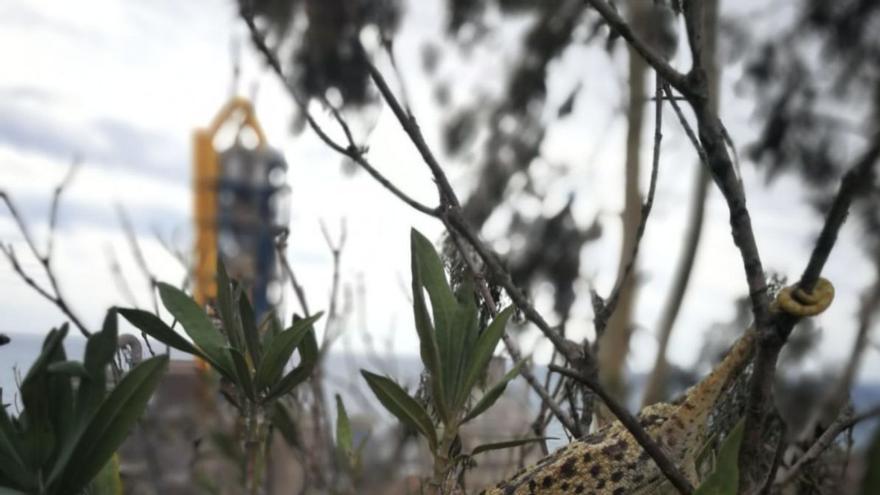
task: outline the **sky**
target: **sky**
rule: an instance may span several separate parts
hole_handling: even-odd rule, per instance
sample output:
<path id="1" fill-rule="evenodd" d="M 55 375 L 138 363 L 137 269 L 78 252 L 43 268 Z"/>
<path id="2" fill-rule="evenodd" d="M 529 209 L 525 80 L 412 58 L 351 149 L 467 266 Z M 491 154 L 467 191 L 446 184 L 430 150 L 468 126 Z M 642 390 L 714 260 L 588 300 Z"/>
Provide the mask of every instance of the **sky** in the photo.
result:
<path id="1" fill-rule="evenodd" d="M 109 305 L 127 305 L 110 265 L 115 257 L 140 306 L 149 306 L 148 285 L 133 256 L 118 219 L 117 205 L 128 213 L 150 269 L 160 280 L 180 282 L 184 269 L 158 239 L 186 254 L 191 242 L 190 138 L 194 129 L 207 124 L 231 93 L 233 54 L 241 54 L 240 93 L 256 94 L 255 109 L 271 144 L 282 151 L 289 165 L 291 239 L 288 256 L 307 292 L 311 308 L 327 307 L 333 260 L 320 231 L 321 220 L 335 237 L 344 221 L 348 234 L 342 257 L 343 302 L 353 308 L 346 334 L 337 345 L 339 350 L 418 354 L 409 301 L 409 229 L 414 227 L 437 241 L 442 231 L 440 224 L 406 207 L 363 173 L 343 173 L 342 160 L 308 131 L 292 133 L 290 98 L 249 46 L 233 2 L 218 0 L 158 0 L 154 2 L 15 0 L 0 3 L 0 187 L 16 202 L 41 250 L 46 244 L 51 193 L 75 159 L 82 163 L 62 199 L 53 262 L 64 295 L 89 327 L 97 327 Z M 584 226 L 599 215 L 604 235 L 582 252 L 582 281 L 569 330 L 573 336 L 593 337 L 587 280 L 607 295 L 614 281 L 620 240 L 625 123 L 620 114 L 626 63 L 620 52 L 610 57 L 601 47 L 578 45 L 552 63 L 547 107 L 554 110 L 580 80 L 584 87 L 571 116 L 551 128 L 531 175 L 548 199 L 523 203 L 534 211 L 556 212 L 571 193 L 577 193 L 574 216 Z M 645 372 L 653 361 L 656 345 L 653 332 L 676 266 L 684 230 L 695 156 L 670 111 L 664 116 L 663 152 L 655 206 L 644 237 L 639 262 L 640 292 L 629 369 Z M 706 227 L 693 278 L 670 345 L 670 359 L 684 367 L 693 363 L 709 325 L 732 319 L 735 299 L 747 292 L 740 257 L 731 240 L 726 205 L 714 190 L 707 206 Z M 805 265 L 821 222 L 796 179 L 783 177 L 768 186 L 760 171 L 745 160 L 741 168 L 755 231 L 766 267 L 796 280 Z M 851 349 L 859 294 L 871 281 L 872 268 L 859 249 L 859 226 L 847 223 L 825 273 L 837 286 L 836 304 L 816 320 L 824 330 L 822 343 L 803 365 L 805 371 L 839 367 Z M 436 1 L 410 1 L 395 44 L 399 67 L 414 109 L 430 145 L 439 150 L 440 111 L 431 98 L 432 87 L 419 65 L 422 45 L 442 40 L 443 7 Z M 369 158 L 387 177 L 425 204 L 437 203 L 430 174 L 388 110 L 379 107 L 360 120 L 374 125 L 358 127 L 358 138 L 370 147 Z M 517 61 L 515 37 L 529 22 L 520 17 L 478 51 L 445 53 L 438 70 L 440 77 L 453 82 L 453 98 L 460 103 L 496 95 L 502 80 L 493 76 Z M 22 283 L 5 259 L 0 264 L 0 332 L 42 334 L 63 320 L 62 314 Z M 722 114 L 738 147 L 747 144 L 757 128 L 752 102 L 735 90 L 742 62 L 734 49 L 723 81 Z M 28 272 L 44 281 L 9 213 L 0 210 L 0 241 L 13 245 Z M 442 162 L 461 197 L 476 186 L 473 171 L 443 156 Z M 548 359 L 551 346 L 532 328 L 522 338 L 522 347 L 539 361 Z M 509 245 L 502 237 L 503 210 L 485 227 L 484 236 L 502 251 Z M 876 350 L 868 349 L 862 378 L 880 379 Z M 550 295 L 539 291 L 534 298 L 539 309 L 550 309 Z M 331 131 L 336 131 L 318 107 L 312 109 Z M 388 61 L 379 53 L 376 64 L 387 73 Z M 745 16 L 749 12 L 735 5 L 727 14 Z M 645 142 L 643 163 L 649 163 L 650 142 Z M 288 311 L 297 307 L 287 291 Z M 0 352 L 0 374 L 7 367 Z M 563 180 L 548 180 L 562 172 Z"/>

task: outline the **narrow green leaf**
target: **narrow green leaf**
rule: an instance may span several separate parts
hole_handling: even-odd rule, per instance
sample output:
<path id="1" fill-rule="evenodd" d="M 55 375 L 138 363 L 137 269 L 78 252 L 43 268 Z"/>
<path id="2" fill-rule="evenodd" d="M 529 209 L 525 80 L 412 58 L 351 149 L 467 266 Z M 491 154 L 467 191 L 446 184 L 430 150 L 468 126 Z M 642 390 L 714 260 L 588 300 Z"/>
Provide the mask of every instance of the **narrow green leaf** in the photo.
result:
<path id="1" fill-rule="evenodd" d="M 474 298 L 473 286 L 469 281 L 460 285 L 457 297 L 460 302 L 456 312 L 454 322 L 449 332 L 449 362 L 444 365 L 445 390 L 450 409 L 454 411 L 456 416 L 471 395 L 471 390 L 466 388 L 464 383 L 471 356 L 470 350 L 474 347 L 480 333 L 478 313 Z"/>
<path id="2" fill-rule="evenodd" d="M 216 265 L 217 281 L 217 293 L 216 304 L 223 327 L 233 348 L 243 350 L 244 345 L 243 338 L 242 323 L 236 310 L 235 294 L 228 276 L 221 256 L 218 256 Z"/>
<path id="3" fill-rule="evenodd" d="M 423 289 L 424 285 L 421 252 L 425 250 L 425 243 L 429 251 L 433 251 L 429 241 L 414 229 L 411 232 L 411 261 L 413 305 L 415 325 L 420 344 L 420 355 L 431 381 L 432 396 L 438 412 L 444 424 L 448 424 L 452 416 L 444 390 L 445 376 L 447 370 L 443 367 L 444 362 L 438 335 L 439 331 L 435 331 L 436 315 L 434 324 L 429 317 Z"/>
<path id="4" fill-rule="evenodd" d="M 313 332 L 312 324 L 320 318 L 322 314 L 318 313 L 312 317 L 297 321 L 288 329 L 277 335 L 271 342 L 271 347 L 267 349 L 266 353 L 256 373 L 254 384 L 257 390 L 261 391 L 273 385 L 281 376 L 285 366 L 296 348 L 303 340 L 309 332 Z"/>
<path id="5" fill-rule="evenodd" d="M 168 356 L 158 356 L 144 361 L 125 375 L 119 383 L 108 395 L 97 411 L 80 438 L 68 463 L 56 466 L 49 478 L 49 483 L 59 487 L 63 487 L 66 492 L 77 493 L 94 478 L 122 443 L 144 410 L 150 397 L 157 386 L 168 364 Z"/>
<path id="6" fill-rule="evenodd" d="M 62 361 L 56 362 L 48 366 L 48 371 L 51 373 L 55 373 L 84 378 L 88 378 L 89 376 L 88 372 L 83 364 L 78 361 Z"/>
<path id="7" fill-rule="evenodd" d="M 205 353 L 217 361 L 222 361 L 223 349 L 226 345 L 224 338 L 202 309 L 192 298 L 172 285 L 160 282 L 158 288 L 163 303 L 170 313 L 180 322 L 184 329 L 195 345 L 199 347 Z"/>
<path id="8" fill-rule="evenodd" d="M 478 416 L 491 407 L 504 392 L 508 383 L 517 376 L 520 370 L 524 364 L 526 360 L 521 360 L 513 366 L 511 370 L 497 383 L 487 390 L 476 404 L 471 409 L 461 423 L 465 423 Z"/>
<path id="9" fill-rule="evenodd" d="M 743 417 L 731 431 L 721 447 L 715 469 L 700 485 L 695 491 L 693 495 L 734 495 L 738 494 L 739 480 L 738 457 L 743 435 L 745 421 Z"/>
<path id="10" fill-rule="evenodd" d="M 256 325 L 256 321 L 253 310 L 250 303 L 245 294 L 242 294 L 239 300 L 239 313 L 244 337 L 245 345 L 254 367 L 258 368 L 262 359 L 262 350 L 259 331 Z"/>
<path id="11" fill-rule="evenodd" d="M 417 271 L 420 284 L 427 290 L 431 301 L 435 324 L 442 355 L 446 342 L 447 333 L 454 319 L 458 306 L 457 301 L 447 281 L 443 264 L 432 243 L 416 230 L 411 229 L 411 247 L 413 259 L 413 276 Z"/>
<path id="12" fill-rule="evenodd" d="M 76 409 L 75 413 L 77 433 L 80 433 L 106 396 L 106 371 L 107 367 L 113 359 L 117 348 L 118 336 L 118 330 L 117 311 L 112 308 L 107 312 L 101 331 L 90 336 L 87 340 L 83 365 L 88 374 L 87 378 L 81 381 L 77 392 Z"/>
<path id="13" fill-rule="evenodd" d="M 865 470 L 861 485 L 860 495 L 874 495 L 880 493 L 880 429 L 875 428 L 870 445 L 867 447 L 865 455 Z"/>
<path id="14" fill-rule="evenodd" d="M 271 348 L 271 341 L 275 336 L 283 331 L 283 326 L 277 315 L 276 315 L 274 311 L 267 313 L 258 326 L 261 337 L 261 347 L 264 354 L 266 349 Z"/>
<path id="15" fill-rule="evenodd" d="M 234 366 L 237 379 L 236 383 L 239 387 L 251 401 L 256 401 L 257 395 L 250 368 L 241 352 L 231 347 L 227 347 L 227 351 L 230 355 Z"/>
<path id="16" fill-rule="evenodd" d="M 337 449 L 347 460 L 353 455 L 353 437 L 350 423 L 348 415 L 340 395 L 336 393 L 335 397 L 337 408 L 336 435 L 336 441 Z"/>
<path id="17" fill-rule="evenodd" d="M 0 487 L 0 495 L 29 495 L 25 492 L 16 490 L 16 489 L 4 487 Z"/>
<path id="18" fill-rule="evenodd" d="M 422 406 L 405 392 L 397 383 L 390 379 L 361 369 L 362 375 L 380 402 L 386 409 L 403 422 L 421 433 L 428 441 L 432 452 L 437 450 L 437 434 L 432 421 Z"/>
<path id="19" fill-rule="evenodd" d="M 68 326 L 65 322 L 59 329 L 50 331 L 44 341 L 42 351 L 29 370 L 20 387 L 20 396 L 28 422 L 28 433 L 21 438 L 21 455 L 27 466 L 35 471 L 42 468 L 55 451 L 57 439 L 56 423 L 54 419 L 50 399 L 52 399 L 48 368 L 52 363 L 66 360 L 64 356 L 62 343 L 68 331 Z M 70 405 L 72 398 L 67 396 Z"/>
<path id="20" fill-rule="evenodd" d="M 513 307 L 509 306 L 501 311 L 489 325 L 480 335 L 470 353 L 470 357 L 468 367 L 463 385 L 464 389 L 470 392 L 485 371 L 497 345 L 503 334 L 507 323 L 513 312 Z"/>
<path id="21" fill-rule="evenodd" d="M 19 434 L 7 413 L 6 407 L 0 404 L 0 472 L 10 480 L 16 483 L 18 487 L 27 488 L 31 487 L 31 480 L 20 451 L 21 448 L 19 438 Z"/>
<path id="22" fill-rule="evenodd" d="M 106 463 L 95 478 L 89 485 L 88 495 L 119 495 L 124 493 L 120 475 L 118 455 L 113 455 L 108 463 Z"/>
<path id="23" fill-rule="evenodd" d="M 118 313 L 121 315 L 134 326 L 143 332 L 164 344 L 183 352 L 210 361 L 206 355 L 164 323 L 161 319 L 152 313 L 137 309 L 117 309 Z"/>
<path id="24" fill-rule="evenodd" d="M 309 378 L 314 367 L 314 363 L 310 364 L 302 364 L 296 367 L 273 385 L 265 397 L 264 401 L 271 401 L 288 393 L 294 388 Z"/>
<path id="25" fill-rule="evenodd" d="M 302 445 L 296 424 L 293 420 L 289 411 L 282 401 L 277 401 L 273 404 L 270 415 L 272 425 L 278 429 L 289 446 L 300 448 Z"/>
<path id="26" fill-rule="evenodd" d="M 313 330 L 312 332 L 307 333 L 300 346 L 299 347 L 299 351 L 301 359 L 301 365 L 310 370 L 315 366 L 320 356 L 320 352 L 317 341 L 316 334 Z M 295 324 L 304 319 L 296 314 L 294 314 L 292 323 Z M 323 313 L 319 313 L 315 316 L 319 316 Z"/>
<path id="27" fill-rule="evenodd" d="M 493 450 L 497 450 L 515 447 L 530 443 L 556 439 L 553 437 L 528 437 L 530 438 L 525 438 L 499 442 L 484 444 L 475 448 L 470 455 L 475 456 L 481 453 Z"/>

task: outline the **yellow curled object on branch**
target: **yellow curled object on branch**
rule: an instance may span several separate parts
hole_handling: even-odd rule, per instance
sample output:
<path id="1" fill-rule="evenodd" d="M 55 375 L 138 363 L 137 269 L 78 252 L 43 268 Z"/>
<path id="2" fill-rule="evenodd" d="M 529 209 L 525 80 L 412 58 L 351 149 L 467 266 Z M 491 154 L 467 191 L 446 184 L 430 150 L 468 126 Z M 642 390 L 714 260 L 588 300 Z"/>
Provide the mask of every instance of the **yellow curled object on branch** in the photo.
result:
<path id="1" fill-rule="evenodd" d="M 812 291 L 807 292 L 796 286 L 791 286 L 783 288 L 779 293 L 777 297 L 777 305 L 780 310 L 797 317 L 805 317 L 814 316 L 819 314 L 829 307 L 834 298 L 835 290 L 831 282 L 823 278 L 819 278 L 816 283 Z"/>

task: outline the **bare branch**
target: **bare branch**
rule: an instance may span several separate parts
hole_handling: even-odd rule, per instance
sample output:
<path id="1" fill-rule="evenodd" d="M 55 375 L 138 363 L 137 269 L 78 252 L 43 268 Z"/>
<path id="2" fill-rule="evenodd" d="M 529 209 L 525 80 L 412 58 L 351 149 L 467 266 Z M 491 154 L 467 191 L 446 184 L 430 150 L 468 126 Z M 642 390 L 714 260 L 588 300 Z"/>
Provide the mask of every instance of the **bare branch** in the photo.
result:
<path id="1" fill-rule="evenodd" d="M 276 251 L 283 268 L 290 282 L 305 317 L 310 317 L 310 312 L 305 293 L 302 287 L 299 283 L 286 255 L 287 239 L 288 231 L 285 231 L 277 237 L 275 245 Z"/>
<path id="2" fill-rule="evenodd" d="M 125 301 L 132 307 L 138 308 L 138 302 L 123 272 L 117 256 L 111 244 L 105 245 L 105 253 L 109 264 L 109 268 L 117 286 L 117 288 Z"/>
<path id="3" fill-rule="evenodd" d="M 320 222 L 321 230 L 328 247 L 331 251 L 333 268 L 331 280 L 331 287 L 328 306 L 328 311 L 322 347 L 319 352 L 326 353 L 330 345 L 341 333 L 335 329 L 339 315 L 337 310 L 340 272 L 340 263 L 342 250 L 345 244 L 347 236 L 347 230 L 344 218 L 341 222 L 339 239 L 334 244 L 324 222 Z"/>
<path id="4" fill-rule="evenodd" d="M 157 279 L 149 268 L 145 257 L 141 249 L 135 232 L 125 210 L 121 204 L 116 205 L 117 214 L 134 258 L 142 274 L 148 283 L 148 287 L 154 312 L 158 316 L 159 314 L 159 306 L 156 291 Z"/>
<path id="5" fill-rule="evenodd" d="M 667 82 L 684 94 L 689 94 L 691 89 L 684 75 L 674 69 L 658 54 L 642 40 L 637 36 L 629 24 L 604 0 L 586 0 L 602 17 L 608 24 L 611 29 L 627 41 L 660 75 Z"/>
<path id="6" fill-rule="evenodd" d="M 69 186 L 80 166 L 81 162 L 79 158 L 74 159 L 65 176 L 59 184 L 54 189 L 50 208 L 49 225 L 49 235 L 47 241 L 46 258 L 51 259 L 53 253 L 54 233 L 57 225 L 58 207 L 62 193 Z"/>
<path id="7" fill-rule="evenodd" d="M 646 201 L 641 206 L 641 215 L 630 255 L 625 267 L 618 278 L 612 291 L 606 302 L 601 305 L 601 311 L 594 316 L 594 321 L 597 336 L 602 335 L 609 319 L 616 309 L 622 289 L 634 268 L 642 239 L 653 204 L 656 188 L 660 156 L 660 146 L 662 139 L 662 80 L 659 71 L 656 75 L 655 102 L 655 127 L 652 160 L 652 167 L 648 192 Z"/>
<path id="8" fill-rule="evenodd" d="M 819 437 L 801 457 L 787 470 L 777 485 L 784 486 L 796 479 L 803 467 L 819 457 L 834 441 L 841 432 L 852 427 L 855 423 L 853 422 L 854 414 L 851 406 L 847 405 L 841 411 L 835 420 Z M 869 416 L 863 416 L 862 419 L 880 414 L 880 409 L 878 409 Z"/>
<path id="9" fill-rule="evenodd" d="M 57 224 L 57 213 L 61 195 L 70 183 L 74 174 L 73 170 L 79 166 L 79 161 L 75 160 L 61 183 L 54 189 L 52 203 L 50 208 L 49 229 L 46 255 L 40 254 L 23 218 L 6 191 L 0 190 L 0 196 L 6 205 L 26 243 L 35 258 L 39 261 L 50 284 L 50 290 L 40 286 L 23 268 L 15 254 L 12 246 L 5 246 L 0 243 L 0 249 L 11 263 L 13 268 L 22 279 L 39 294 L 52 303 L 65 314 L 84 336 L 88 337 L 92 334 L 75 314 L 66 299 L 62 296 L 58 282 L 51 263 L 51 256 L 54 245 L 55 228 Z"/>
<path id="10" fill-rule="evenodd" d="M 436 217 L 438 213 L 435 209 L 422 204 L 409 196 L 397 187 L 374 167 L 366 158 L 364 148 L 359 146 L 355 143 L 349 127 L 337 109 L 332 106 L 328 107 L 335 120 L 342 130 L 348 141 L 347 145 L 340 144 L 331 138 L 322 127 L 318 124 L 309 111 L 307 101 L 300 96 L 296 89 L 286 78 L 276 55 L 267 45 L 263 36 L 259 31 L 254 22 L 252 0 L 241 0 L 241 16 L 248 27 L 254 44 L 264 57 L 269 65 L 281 81 L 296 104 L 300 112 L 304 115 L 309 126 L 328 147 L 355 162 L 384 187 L 411 207 L 427 215 Z"/>

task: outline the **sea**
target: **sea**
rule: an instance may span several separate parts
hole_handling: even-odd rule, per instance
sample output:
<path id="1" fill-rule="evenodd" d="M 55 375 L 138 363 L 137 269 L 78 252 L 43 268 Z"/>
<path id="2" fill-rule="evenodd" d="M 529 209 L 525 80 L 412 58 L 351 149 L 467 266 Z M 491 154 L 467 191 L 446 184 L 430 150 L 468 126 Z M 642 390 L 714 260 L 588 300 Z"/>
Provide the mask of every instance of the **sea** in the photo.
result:
<path id="1" fill-rule="evenodd" d="M 335 408 L 335 395 L 339 393 L 342 397 L 357 396 L 345 402 L 349 414 L 368 414 L 390 425 L 393 420 L 377 403 L 360 375 L 360 370 L 365 369 L 392 377 L 410 391 L 414 391 L 418 384 L 422 368 L 419 358 L 411 355 L 361 354 L 338 352 L 330 352 L 324 362 L 326 401 L 331 407 Z M 11 334 L 9 343 L 0 347 L 0 398 L 3 404 L 17 409 L 18 404 L 18 386 L 41 349 L 44 336 L 29 334 Z M 880 383 L 859 383 L 853 388 L 852 399 L 857 412 L 880 405 Z M 69 359 L 82 360 L 86 340 L 79 334 L 72 332 L 65 338 L 65 349 Z M 524 382 L 520 380 L 511 383 L 506 393 L 529 397 L 521 402 L 535 413 L 540 409 L 540 403 L 536 394 L 526 394 Z M 872 420 L 860 424 L 852 431 L 856 446 L 864 445 L 880 421 Z M 551 449 L 565 444 L 567 440 L 560 425 L 551 421 L 546 434 L 554 439 L 547 443 Z M 631 409 L 635 408 L 642 384 L 646 381 L 644 375 L 636 375 L 631 378 L 634 391 L 632 400 L 628 401 Z M 536 366 L 534 372 L 542 381 L 547 371 L 546 366 Z M 151 340 L 151 347 L 156 352 L 165 352 L 164 345 Z M 172 350 L 172 359 L 189 359 L 186 354 Z"/>

